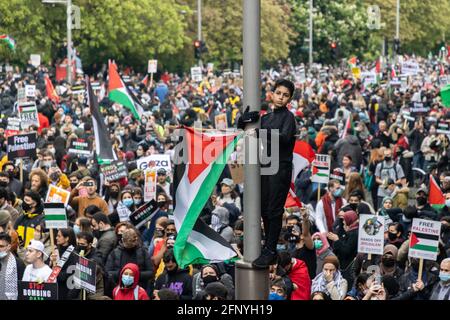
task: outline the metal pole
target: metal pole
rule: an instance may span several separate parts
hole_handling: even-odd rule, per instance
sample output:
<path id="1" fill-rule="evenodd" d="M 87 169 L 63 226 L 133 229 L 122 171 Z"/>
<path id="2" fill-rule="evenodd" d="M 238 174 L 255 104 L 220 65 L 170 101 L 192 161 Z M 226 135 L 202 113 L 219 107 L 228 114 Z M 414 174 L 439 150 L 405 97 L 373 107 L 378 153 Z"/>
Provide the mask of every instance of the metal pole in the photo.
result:
<path id="1" fill-rule="evenodd" d="M 66 2 L 67 8 L 67 64 L 68 62 L 67 71 L 67 78 L 70 85 L 72 82 L 72 0 L 67 0 L 67 4 Z"/>
<path id="2" fill-rule="evenodd" d="M 198 19 L 197 32 L 197 36 L 199 41 L 202 41 L 202 14 L 201 10 L 202 6 L 202 0 L 197 0 L 197 13 Z M 200 67 L 203 69 L 203 65 L 201 57 L 201 54 L 198 62 Z"/>
<path id="3" fill-rule="evenodd" d="M 400 31 L 400 0 L 397 0 L 396 18 L 396 39 L 399 39 Z"/>
<path id="4" fill-rule="evenodd" d="M 258 157 L 256 156 L 256 161 L 249 162 L 250 158 L 255 159 L 255 155 L 259 154 L 259 148 L 257 139 L 253 138 L 245 137 L 245 157 L 244 172 L 245 176 L 244 201 L 244 260 L 241 260 L 236 263 L 236 295 L 238 300 L 267 300 L 268 295 L 269 283 L 268 270 L 257 270 L 252 268 L 251 262 L 255 260 L 260 255 L 261 249 L 261 191 L 260 168 Z M 243 103 L 245 109 L 249 105 L 251 111 L 260 111 L 260 95 L 261 91 L 260 86 L 260 36 L 261 4 L 260 0 L 243 0 L 243 69 L 244 90 Z M 246 126 L 246 130 L 260 127 L 258 123 Z"/>
<path id="5" fill-rule="evenodd" d="M 310 0 L 309 3 L 310 7 L 309 8 L 309 66 L 311 69 L 313 62 L 313 0 Z"/>

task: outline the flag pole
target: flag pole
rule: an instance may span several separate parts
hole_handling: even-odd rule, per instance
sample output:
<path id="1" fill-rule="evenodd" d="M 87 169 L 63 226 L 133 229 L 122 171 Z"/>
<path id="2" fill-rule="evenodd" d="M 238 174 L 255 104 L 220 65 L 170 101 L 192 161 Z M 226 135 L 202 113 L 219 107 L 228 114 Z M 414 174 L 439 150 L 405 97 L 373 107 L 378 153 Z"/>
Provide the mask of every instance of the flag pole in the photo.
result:
<path id="1" fill-rule="evenodd" d="M 423 258 L 420 258 L 419 263 L 418 278 L 418 282 L 420 279 L 420 281 L 422 280 L 423 266 Z"/>
<path id="2" fill-rule="evenodd" d="M 236 294 L 237 300 L 267 300 L 269 292 L 269 282 L 268 269 L 257 270 L 252 267 L 252 261 L 259 257 L 261 250 L 261 184 L 259 158 L 259 146 L 256 138 L 245 134 L 245 157 L 244 172 L 245 176 L 244 201 L 244 259 L 236 262 Z M 243 0 L 243 65 L 244 95 L 243 106 L 250 106 L 250 111 L 260 111 L 260 98 L 261 94 L 260 81 L 260 72 L 261 4 L 261 0 Z M 259 128 L 259 123 L 246 125 L 246 130 Z"/>

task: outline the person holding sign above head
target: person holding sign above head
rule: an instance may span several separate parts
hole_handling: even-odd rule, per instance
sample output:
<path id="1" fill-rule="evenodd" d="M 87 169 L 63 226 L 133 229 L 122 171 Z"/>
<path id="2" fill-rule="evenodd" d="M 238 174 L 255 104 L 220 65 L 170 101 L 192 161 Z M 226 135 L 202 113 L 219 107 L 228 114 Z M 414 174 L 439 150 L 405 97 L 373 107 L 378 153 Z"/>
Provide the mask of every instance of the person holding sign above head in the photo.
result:
<path id="1" fill-rule="evenodd" d="M 44 259 L 48 258 L 44 251 L 44 246 L 42 242 L 34 240 L 31 240 L 27 248 L 25 257 L 25 261 L 28 265 L 25 269 L 22 281 L 36 282 L 41 283 L 46 282 L 48 278 L 52 272 L 52 269 L 48 265 L 44 263 Z"/>
<path id="2" fill-rule="evenodd" d="M 119 282 L 118 286 L 114 288 L 113 293 L 113 300 L 150 300 L 148 294 L 147 296 L 146 290 L 138 285 L 140 274 L 139 268 L 136 264 L 132 263 L 127 263 L 122 269 L 120 273 Z"/>

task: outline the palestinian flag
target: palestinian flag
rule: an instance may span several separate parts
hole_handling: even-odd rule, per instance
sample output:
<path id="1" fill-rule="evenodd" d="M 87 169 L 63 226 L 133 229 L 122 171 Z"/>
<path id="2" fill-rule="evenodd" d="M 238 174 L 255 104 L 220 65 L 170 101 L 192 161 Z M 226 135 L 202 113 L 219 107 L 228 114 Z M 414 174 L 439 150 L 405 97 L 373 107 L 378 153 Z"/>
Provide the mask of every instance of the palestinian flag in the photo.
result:
<path id="1" fill-rule="evenodd" d="M 47 95 L 49 99 L 55 103 L 59 103 L 60 101 L 60 99 L 56 92 L 56 91 L 49 77 L 47 76 L 45 77 L 46 91 Z"/>
<path id="2" fill-rule="evenodd" d="M 296 206 L 301 207 L 301 202 L 297 196 L 295 192 L 295 180 L 299 173 L 305 168 L 310 166 L 311 162 L 315 159 L 315 153 L 313 149 L 307 142 L 299 140 L 295 144 L 293 154 L 293 168 L 292 172 L 291 185 L 287 198 L 285 205 L 285 208 L 294 207 Z"/>
<path id="3" fill-rule="evenodd" d="M 328 167 L 324 167 L 315 165 L 312 168 L 312 174 L 313 176 L 316 175 L 320 177 L 329 177 L 329 169 Z"/>
<path id="4" fill-rule="evenodd" d="M 129 109 L 134 117 L 139 121 L 144 111 L 142 106 L 132 92 L 128 88 L 118 72 L 116 64 L 113 62 L 109 62 L 109 99 L 115 102 L 120 104 Z"/>
<path id="5" fill-rule="evenodd" d="M 178 233 L 174 248 L 175 257 L 180 267 L 184 268 L 190 264 L 203 264 L 229 260 L 236 256 L 234 249 L 215 231 L 198 219 L 201 212 L 213 191 L 220 176 L 229 158 L 241 136 L 236 133 L 203 133 L 188 127 L 182 129 L 184 146 L 181 150 L 183 154 L 176 154 L 176 158 L 183 157 L 183 161 L 177 158 L 174 174 L 174 219 Z"/>
<path id="6" fill-rule="evenodd" d="M 416 232 L 412 232 L 411 234 L 409 248 L 414 250 L 427 251 L 433 253 L 437 253 L 438 249 L 439 235 L 434 235 L 423 233 Z"/>
<path id="7" fill-rule="evenodd" d="M 352 119 L 352 115 L 350 114 L 347 119 L 342 133 L 341 136 L 342 139 L 345 138 L 348 133 L 349 130 L 351 130 L 351 134 L 355 133 L 354 132 L 354 124 Z"/>
<path id="8" fill-rule="evenodd" d="M 435 208 L 436 209 L 440 209 L 444 207 L 445 203 L 445 196 L 432 175 L 430 175 L 430 176 L 429 196 L 428 200 L 431 206 Z"/>
<path id="9" fill-rule="evenodd" d="M 10 49 L 14 51 L 16 46 L 15 44 L 15 40 L 8 35 L 4 34 L 2 35 L 0 35 L 0 39 L 1 41 L 5 41 L 10 48 Z"/>
<path id="10" fill-rule="evenodd" d="M 146 88 L 148 85 L 148 76 L 147 74 L 141 82 Z"/>
<path id="11" fill-rule="evenodd" d="M 90 81 L 88 76 L 85 77 L 88 103 L 90 111 L 92 117 L 95 139 L 96 151 L 97 157 L 99 164 L 108 164 L 113 161 L 118 159 L 116 154 L 113 149 L 112 144 L 107 127 L 106 127 L 104 119 L 100 111 L 97 99 L 93 92 Z"/>
<path id="12" fill-rule="evenodd" d="M 358 57 L 354 56 L 352 57 L 347 61 L 350 67 L 351 68 L 356 67 L 357 63 L 357 58 Z"/>

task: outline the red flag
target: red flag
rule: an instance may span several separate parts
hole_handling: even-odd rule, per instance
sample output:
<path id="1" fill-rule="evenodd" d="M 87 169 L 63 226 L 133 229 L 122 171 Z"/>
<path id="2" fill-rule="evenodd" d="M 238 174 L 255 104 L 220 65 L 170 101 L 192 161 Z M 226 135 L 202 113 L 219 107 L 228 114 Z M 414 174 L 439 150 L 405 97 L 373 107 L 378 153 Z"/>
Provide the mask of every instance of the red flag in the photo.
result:
<path id="1" fill-rule="evenodd" d="M 147 88 L 148 84 L 148 75 L 146 75 L 144 79 L 143 78 L 142 82 Z"/>
<path id="2" fill-rule="evenodd" d="M 380 59 L 377 59 L 376 63 L 375 70 L 377 74 L 381 73 L 381 63 Z"/>
<path id="3" fill-rule="evenodd" d="M 392 65 L 391 72 L 391 78 L 393 78 L 397 77 L 397 75 L 394 67 Z"/>
<path id="4" fill-rule="evenodd" d="M 446 75 L 445 74 L 445 69 L 443 65 L 444 64 L 440 64 L 440 76 Z"/>
<path id="5" fill-rule="evenodd" d="M 56 91 L 49 77 L 47 77 L 49 76 L 45 77 L 46 89 L 47 95 L 50 100 L 56 103 L 60 103 L 60 99 L 56 92 Z"/>
<path id="6" fill-rule="evenodd" d="M 445 203 L 445 196 L 432 175 L 430 175 L 429 197 L 429 201 L 430 205 L 438 207 L 442 207 Z"/>

